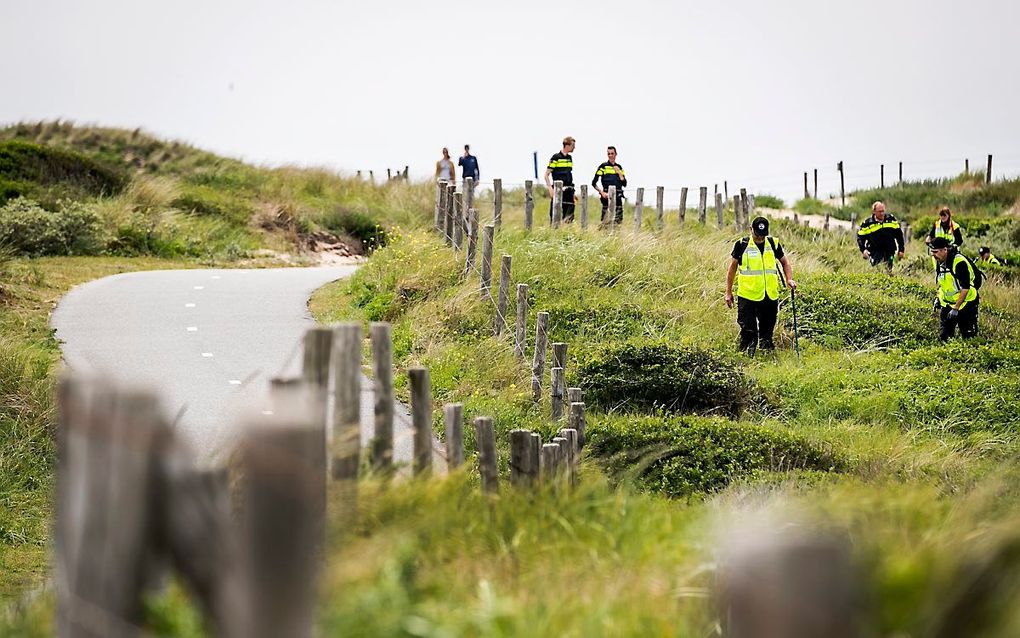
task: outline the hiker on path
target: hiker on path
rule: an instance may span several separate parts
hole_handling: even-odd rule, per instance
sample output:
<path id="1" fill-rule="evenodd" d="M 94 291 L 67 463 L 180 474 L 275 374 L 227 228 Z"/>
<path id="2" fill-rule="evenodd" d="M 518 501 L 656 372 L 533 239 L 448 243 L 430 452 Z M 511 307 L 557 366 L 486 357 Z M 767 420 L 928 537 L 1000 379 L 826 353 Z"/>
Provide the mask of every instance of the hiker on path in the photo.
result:
<path id="1" fill-rule="evenodd" d="M 782 264 L 785 280 L 793 291 L 798 286 L 793 278 L 792 268 L 779 240 L 768 235 L 769 221 L 763 217 L 756 217 L 751 224 L 752 234 L 736 242 L 731 253 L 731 262 L 727 273 L 725 302 L 731 309 L 734 301 L 733 285 L 736 278 L 737 290 L 737 322 L 740 328 L 740 350 L 752 356 L 758 347 L 765 351 L 774 349 L 773 335 L 777 319 L 780 282 L 780 275 L 777 264 Z"/>
<path id="2" fill-rule="evenodd" d="M 978 288 L 981 284 L 981 272 L 944 237 L 937 237 L 930 242 L 936 273 L 937 305 L 940 322 L 940 340 L 945 341 L 954 335 L 958 326 L 961 337 L 967 339 L 976 336 L 978 331 L 978 315 L 979 297 Z"/>
<path id="3" fill-rule="evenodd" d="M 436 164 L 435 177 L 436 181 L 445 181 L 450 184 L 455 184 L 456 180 L 456 170 L 450 157 L 448 149 L 444 147 L 442 150 L 442 158 Z"/>
<path id="4" fill-rule="evenodd" d="M 574 218 L 575 202 L 571 152 L 575 151 L 576 143 L 574 137 L 568 136 L 563 139 L 561 151 L 554 154 L 550 159 L 544 177 L 550 197 L 550 222 L 552 222 L 553 214 L 553 181 L 561 181 L 563 186 L 562 197 L 562 207 L 563 221 L 570 224 Z"/>
<path id="5" fill-rule="evenodd" d="M 952 213 L 949 207 L 944 207 L 939 210 L 938 216 L 928 234 L 925 242 L 930 245 L 934 239 L 941 237 L 946 239 L 958 249 L 963 243 L 962 228 L 952 220 Z"/>
<path id="6" fill-rule="evenodd" d="M 869 260 L 872 266 L 883 264 L 891 272 L 895 260 L 903 257 L 904 251 L 904 237 L 898 222 L 892 214 L 886 213 L 885 205 L 877 200 L 872 206 L 873 215 L 863 222 L 857 233 L 857 243 L 863 257 Z"/>
<path id="7" fill-rule="evenodd" d="M 979 260 L 983 265 L 1002 266 L 1003 262 L 993 254 L 992 254 L 988 246 L 983 246 L 979 248 Z"/>
<path id="8" fill-rule="evenodd" d="M 458 161 L 458 165 L 462 167 L 462 175 L 463 179 L 472 178 L 474 186 L 477 187 L 480 176 L 480 172 L 477 158 L 470 153 L 470 146 L 465 143 L 463 156 Z"/>
<path id="9" fill-rule="evenodd" d="M 627 183 L 626 175 L 621 165 L 616 162 L 617 150 L 615 146 L 607 146 L 607 161 L 600 164 L 597 169 L 591 183 L 593 188 L 599 193 L 602 207 L 601 216 L 602 225 L 610 224 L 609 209 L 609 187 L 616 186 L 615 224 L 621 224 L 623 219 L 623 207 L 624 195 L 623 190 Z"/>

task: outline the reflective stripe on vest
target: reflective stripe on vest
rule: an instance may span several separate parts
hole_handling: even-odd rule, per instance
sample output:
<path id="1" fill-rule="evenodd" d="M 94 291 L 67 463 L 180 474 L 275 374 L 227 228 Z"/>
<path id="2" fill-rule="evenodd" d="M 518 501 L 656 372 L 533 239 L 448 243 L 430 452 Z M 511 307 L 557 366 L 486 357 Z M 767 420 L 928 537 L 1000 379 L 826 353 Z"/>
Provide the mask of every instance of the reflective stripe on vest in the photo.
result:
<path id="1" fill-rule="evenodd" d="M 942 306 L 954 306 L 959 298 L 960 289 L 953 273 L 960 261 L 966 263 L 971 283 L 966 297 L 961 307 L 962 308 L 969 302 L 977 298 L 978 292 L 974 284 L 976 273 L 965 257 L 957 253 L 954 257 L 952 267 L 947 268 L 941 264 L 937 266 L 936 279 L 939 295 L 939 299 Z"/>
<path id="2" fill-rule="evenodd" d="M 767 294 L 770 299 L 779 299 L 779 275 L 775 255 L 770 241 L 766 237 L 763 254 L 751 238 L 747 238 L 748 244 L 742 256 L 738 270 L 737 285 L 737 296 L 753 301 L 762 301 Z"/>
<path id="3" fill-rule="evenodd" d="M 948 231 L 942 229 L 941 222 L 937 220 L 934 223 L 934 238 L 944 238 L 948 240 L 952 243 L 955 237 L 954 233 L 959 227 L 951 219 Z"/>

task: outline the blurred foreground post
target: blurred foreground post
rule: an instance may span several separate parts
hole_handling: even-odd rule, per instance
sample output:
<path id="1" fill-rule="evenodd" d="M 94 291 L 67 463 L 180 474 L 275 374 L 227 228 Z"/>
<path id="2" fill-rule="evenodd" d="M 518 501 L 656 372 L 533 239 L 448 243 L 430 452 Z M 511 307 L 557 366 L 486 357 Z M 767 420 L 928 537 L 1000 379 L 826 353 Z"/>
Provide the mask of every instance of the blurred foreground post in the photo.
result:
<path id="1" fill-rule="evenodd" d="M 686 213 L 688 189 L 687 187 L 682 187 L 681 190 L 679 206 L 678 217 L 679 224 L 683 225 L 685 221 Z"/>
<path id="2" fill-rule="evenodd" d="M 642 187 L 637 187 L 635 193 L 635 200 L 633 212 L 634 218 L 634 230 L 639 232 L 642 222 L 643 208 L 644 188 Z M 611 203 L 610 205 L 615 215 L 615 203 Z"/>
<path id="3" fill-rule="evenodd" d="M 533 223 L 534 202 L 533 185 L 533 180 L 525 180 L 525 229 L 529 231 L 532 229 Z"/>
<path id="4" fill-rule="evenodd" d="M 495 336 L 500 336 L 506 323 L 506 314 L 508 303 L 508 298 L 511 275 L 512 255 L 503 255 L 501 259 L 501 267 L 499 287 L 497 295 L 497 304 L 493 330 Z"/>
<path id="5" fill-rule="evenodd" d="M 493 224 L 497 230 L 501 227 L 502 219 L 502 199 L 503 197 L 502 182 L 501 178 L 495 178 L 493 181 L 494 199 L 493 218 Z"/>
<path id="6" fill-rule="evenodd" d="M 664 226 L 664 186 L 656 186 L 656 230 L 662 230 Z"/>
<path id="7" fill-rule="evenodd" d="M 432 398 L 428 368 L 416 367 L 408 370 L 410 384 L 411 400 L 412 424 L 414 432 L 413 445 L 413 476 L 428 476 L 432 469 Z"/>
<path id="8" fill-rule="evenodd" d="M 374 398 L 374 437 L 372 443 L 372 464 L 375 471 L 387 476 L 393 468 L 394 425 L 395 397 L 393 381 L 392 348 L 392 331 L 390 323 L 374 322 L 369 325 L 372 346 Z"/>
<path id="9" fill-rule="evenodd" d="M 588 184 L 581 184 L 579 188 L 580 192 L 580 226 L 582 230 L 587 229 L 588 225 Z"/>
<path id="10" fill-rule="evenodd" d="M 701 225 L 706 225 L 707 207 L 707 187 L 703 186 L 699 188 L 698 220 Z"/>
<path id="11" fill-rule="evenodd" d="M 535 402 L 539 401 L 541 397 L 542 380 L 544 375 L 544 371 L 546 359 L 547 335 L 547 327 L 549 316 L 549 312 L 539 312 L 537 316 L 536 327 L 536 338 L 532 368 L 532 395 Z"/>
<path id="12" fill-rule="evenodd" d="M 475 418 L 474 422 L 478 452 L 479 471 L 483 491 L 490 494 L 498 493 L 498 476 L 493 418 L 485 416 L 480 416 Z"/>
<path id="13" fill-rule="evenodd" d="M 464 462 L 463 423 L 463 404 L 458 403 L 444 405 L 444 426 L 446 438 L 447 466 L 451 472 L 459 468 Z"/>

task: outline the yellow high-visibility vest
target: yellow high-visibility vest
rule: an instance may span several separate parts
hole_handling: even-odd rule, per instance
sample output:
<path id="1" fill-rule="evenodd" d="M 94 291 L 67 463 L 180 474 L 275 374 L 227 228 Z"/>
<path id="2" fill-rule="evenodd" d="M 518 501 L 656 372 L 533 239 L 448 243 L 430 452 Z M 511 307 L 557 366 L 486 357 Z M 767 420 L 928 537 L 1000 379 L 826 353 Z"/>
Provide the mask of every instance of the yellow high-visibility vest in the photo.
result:
<path id="1" fill-rule="evenodd" d="M 772 245 L 767 236 L 763 244 L 763 249 L 759 249 L 751 238 L 747 238 L 747 246 L 742 256 L 738 270 L 737 285 L 737 296 L 753 301 L 762 301 L 766 296 L 776 301 L 779 297 L 779 275 L 776 257 Z"/>
<path id="2" fill-rule="evenodd" d="M 961 308 L 965 307 L 967 303 L 976 299 L 979 293 L 975 285 L 976 274 L 970 263 L 963 255 L 956 253 L 950 268 L 938 263 L 936 269 L 936 279 L 940 304 L 944 306 L 956 306 L 961 291 L 954 275 L 955 269 L 961 261 L 966 263 L 970 278 L 970 287 Z"/>

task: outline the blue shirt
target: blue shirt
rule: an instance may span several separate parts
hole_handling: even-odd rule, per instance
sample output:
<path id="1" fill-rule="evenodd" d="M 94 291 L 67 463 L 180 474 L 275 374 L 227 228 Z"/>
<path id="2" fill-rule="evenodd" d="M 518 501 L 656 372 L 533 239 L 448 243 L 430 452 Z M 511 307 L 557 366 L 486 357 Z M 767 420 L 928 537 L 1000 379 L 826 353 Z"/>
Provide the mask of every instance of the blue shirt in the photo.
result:
<path id="1" fill-rule="evenodd" d="M 478 182 L 480 175 L 477 158 L 472 155 L 459 157 L 458 165 L 462 167 L 462 173 L 464 178 L 471 177 L 475 180 L 476 184 Z"/>

